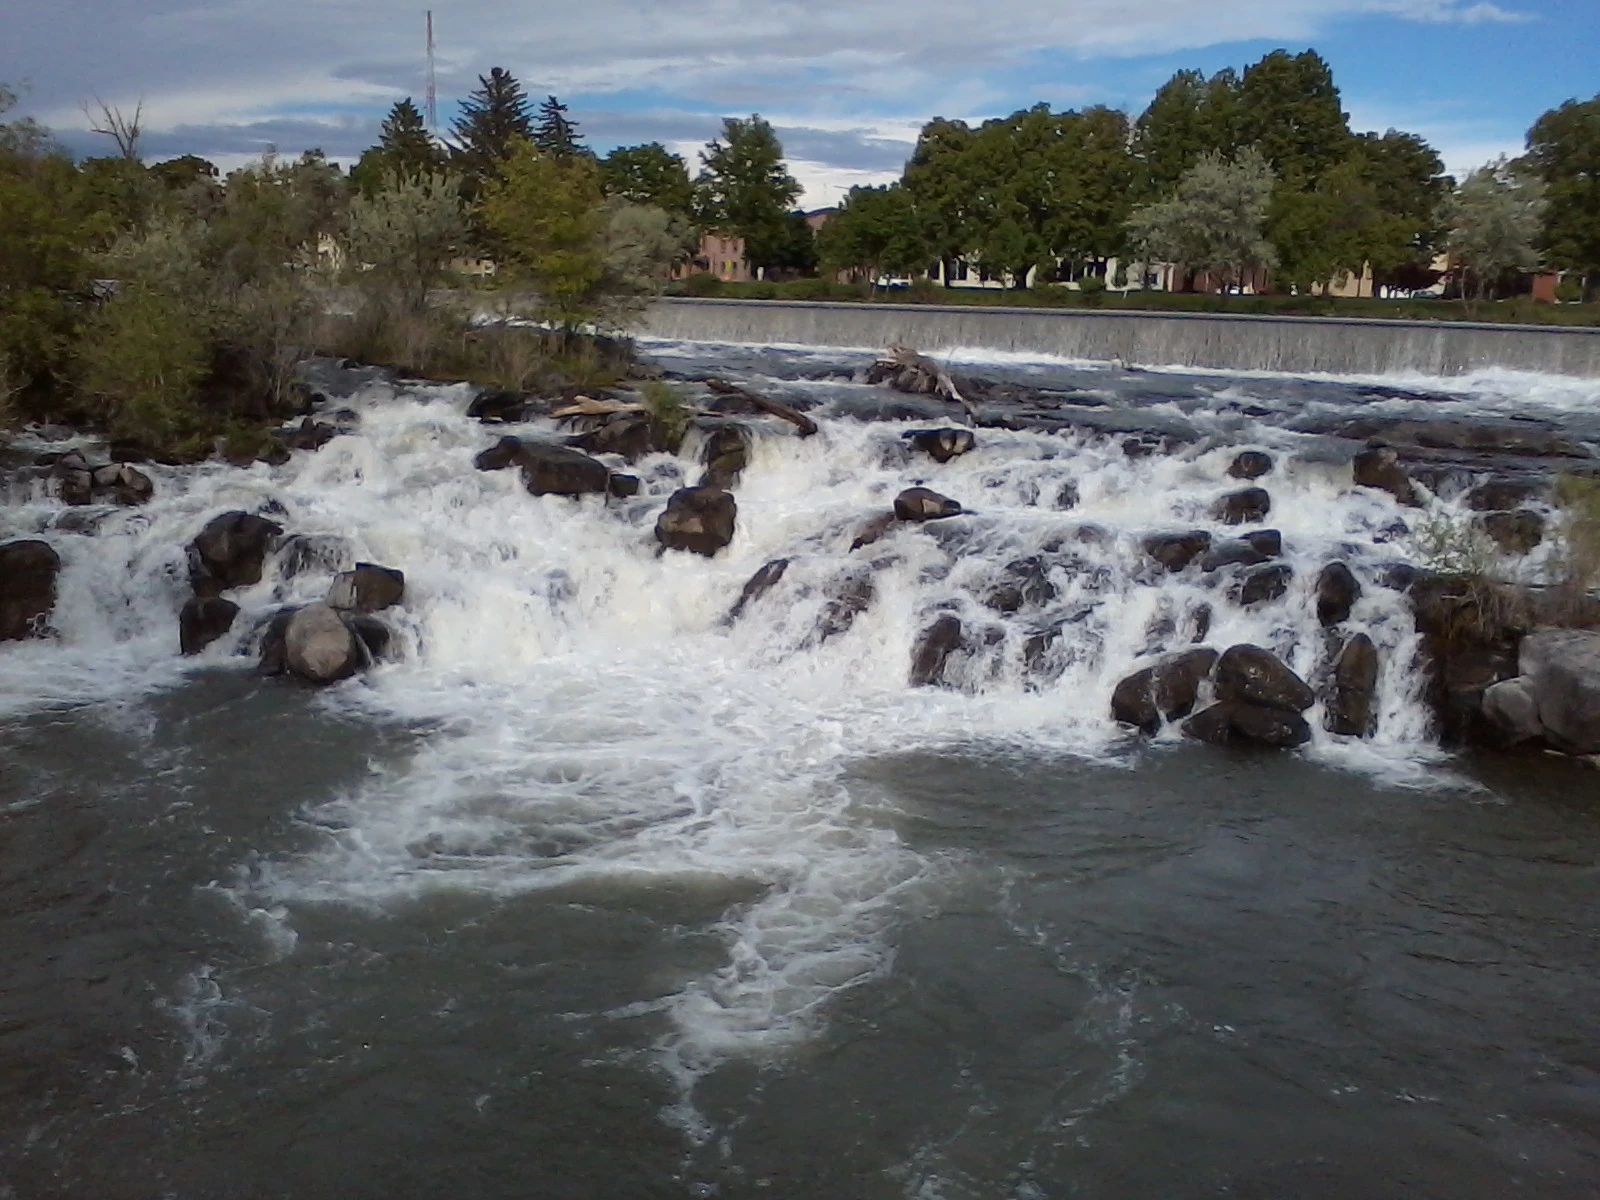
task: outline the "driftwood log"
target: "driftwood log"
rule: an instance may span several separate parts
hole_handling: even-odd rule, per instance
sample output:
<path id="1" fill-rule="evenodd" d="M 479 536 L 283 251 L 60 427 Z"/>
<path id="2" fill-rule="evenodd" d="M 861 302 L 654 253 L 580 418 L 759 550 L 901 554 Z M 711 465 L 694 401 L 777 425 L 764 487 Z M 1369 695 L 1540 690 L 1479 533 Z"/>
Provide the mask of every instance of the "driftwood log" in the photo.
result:
<path id="1" fill-rule="evenodd" d="M 908 347 L 893 346 L 875 362 L 868 376 L 870 382 L 878 383 L 887 382 L 897 390 L 916 395 L 934 395 L 960 404 L 973 424 L 977 424 L 978 416 L 975 406 L 963 396 L 951 375 L 940 364 Z"/>
<path id="2" fill-rule="evenodd" d="M 715 394 L 738 398 L 760 411 L 779 418 L 795 426 L 799 437 L 808 437 L 818 432 L 818 426 L 809 417 L 795 409 L 742 387 L 717 378 L 709 378 L 704 381 L 706 387 Z"/>

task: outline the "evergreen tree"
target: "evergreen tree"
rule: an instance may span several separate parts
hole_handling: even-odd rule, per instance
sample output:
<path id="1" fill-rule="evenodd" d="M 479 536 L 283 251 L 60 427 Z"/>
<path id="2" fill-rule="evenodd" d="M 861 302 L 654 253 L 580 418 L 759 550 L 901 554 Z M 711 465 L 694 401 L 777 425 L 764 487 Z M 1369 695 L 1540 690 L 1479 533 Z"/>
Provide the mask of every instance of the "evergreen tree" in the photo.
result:
<path id="1" fill-rule="evenodd" d="M 730 118 L 724 120 L 722 137 L 707 144 L 702 154 L 703 169 L 697 181 L 697 205 L 702 223 L 744 239 L 748 261 L 755 267 L 778 266 L 789 239 L 787 216 L 802 189 L 784 163 L 782 147 L 769 123 L 756 114 L 746 120 Z"/>
<path id="2" fill-rule="evenodd" d="M 1586 293 L 1600 282 L 1600 94 L 1586 102 L 1571 100 L 1541 116 L 1527 134 L 1528 162 L 1544 181 L 1547 204 L 1541 242 L 1553 266 L 1576 271 L 1584 277 Z"/>
<path id="3" fill-rule="evenodd" d="M 374 195 L 394 180 L 416 181 L 436 172 L 443 167 L 443 155 L 427 129 L 423 114 L 408 96 L 395 104 L 381 126 L 379 143 L 365 152 L 351 172 L 352 183 L 365 194 Z"/>
<path id="4" fill-rule="evenodd" d="M 531 139 L 540 152 L 560 158 L 568 157 L 586 151 L 579 139 L 577 124 L 567 116 L 568 108 L 551 94 L 539 106 L 539 115 Z"/>
<path id="5" fill-rule="evenodd" d="M 451 126 L 457 156 L 474 192 L 511 157 L 519 140 L 531 140 L 534 132 L 529 103 L 519 82 L 506 69 L 495 67 L 488 76 L 479 76 L 480 85 L 461 105 L 461 113 Z"/>
<path id="6" fill-rule="evenodd" d="M 656 206 L 676 215 L 689 217 L 694 207 L 694 191 L 686 164 L 681 157 L 670 152 L 658 141 L 637 146 L 616 148 L 601 161 L 604 184 L 608 195 L 624 198 L 632 203 Z"/>

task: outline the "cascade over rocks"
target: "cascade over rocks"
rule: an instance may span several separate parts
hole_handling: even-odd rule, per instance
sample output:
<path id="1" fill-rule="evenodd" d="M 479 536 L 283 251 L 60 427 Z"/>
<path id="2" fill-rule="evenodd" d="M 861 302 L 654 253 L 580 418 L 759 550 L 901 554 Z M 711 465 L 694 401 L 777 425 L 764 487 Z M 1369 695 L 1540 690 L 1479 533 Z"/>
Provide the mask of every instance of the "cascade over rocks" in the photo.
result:
<path id="1" fill-rule="evenodd" d="M 1270 513 L 1272 507 L 1270 494 L 1264 489 L 1256 487 L 1230 493 L 1220 498 L 1213 507 L 1213 513 L 1218 520 L 1229 525 L 1255 524 L 1265 520 Z"/>
<path id="2" fill-rule="evenodd" d="M 912 688 L 945 684 L 944 673 L 950 655 L 963 645 L 963 625 L 957 616 L 947 613 L 940 616 L 919 635 L 913 647 L 909 683 Z"/>
<path id="3" fill-rule="evenodd" d="M 324 571 L 336 573 L 354 563 L 354 552 L 349 540 L 341 536 L 296 534 L 284 539 L 279 548 L 277 560 L 277 573 L 279 578 L 288 580 L 310 571 Z"/>
<path id="4" fill-rule="evenodd" d="M 1334 664 L 1325 701 L 1326 708 L 1325 727 L 1331 732 L 1342 736 L 1369 737 L 1376 731 L 1377 714 L 1374 708 L 1379 671 L 1379 658 L 1375 643 L 1363 633 L 1352 637 L 1343 646 Z"/>
<path id="5" fill-rule="evenodd" d="M 1150 735 L 1158 732 L 1163 720 L 1175 720 L 1193 713 L 1202 683 L 1207 679 L 1218 658 L 1217 651 L 1207 648 L 1199 648 L 1172 655 L 1123 679 L 1114 690 L 1111 703 L 1113 718 L 1123 724 L 1131 725 Z"/>
<path id="6" fill-rule="evenodd" d="M 854 551 L 874 544 L 882 539 L 888 532 L 899 524 L 899 517 L 893 511 L 874 515 L 858 528 L 852 541 L 850 549 Z"/>
<path id="7" fill-rule="evenodd" d="M 353 570 L 342 573 L 335 577 L 329 591 L 327 603 L 334 609 L 370 613 L 380 611 L 401 602 L 405 591 L 405 577 L 402 571 L 359 561 Z"/>
<path id="8" fill-rule="evenodd" d="M 876 587 L 870 575 L 858 569 L 831 580 L 826 589 L 827 598 L 816 628 L 816 641 L 818 645 L 832 637 L 842 635 L 852 627 L 857 617 L 866 611 L 876 598 Z"/>
<path id="9" fill-rule="evenodd" d="M 1217 662 L 1215 673 L 1216 694 L 1221 701 L 1235 700 L 1297 713 L 1313 707 L 1315 696 L 1310 686 L 1268 650 L 1249 644 L 1231 646 Z"/>
<path id="10" fill-rule="evenodd" d="M 238 605 L 224 598 L 193 596 L 185 603 L 179 614 L 180 653 L 185 656 L 198 655 L 208 646 L 227 634 L 231 630 L 240 610 Z"/>
<path id="11" fill-rule="evenodd" d="M 780 582 L 791 564 L 791 560 L 787 558 L 779 558 L 764 564 L 745 584 L 738 599 L 727 615 L 726 620 L 730 623 L 740 618 L 748 607 L 757 601 Z"/>
<path id="12" fill-rule="evenodd" d="M 1144 552 L 1171 573 L 1181 572 L 1212 546 L 1211 533 L 1204 531 L 1191 531 L 1186 533 L 1153 535 L 1147 536 L 1143 543 Z"/>
<path id="13" fill-rule="evenodd" d="M 668 549 L 681 550 L 711 557 L 733 540 L 738 506 L 732 494 L 715 487 L 698 486 L 680 489 L 671 496 L 655 527 L 655 534 L 659 544 Z"/>
<path id="14" fill-rule="evenodd" d="M 58 576 L 62 565 L 59 555 L 47 542 L 29 539 L 0 543 L 0 641 L 22 640 L 43 636 L 55 603 Z"/>
<path id="15" fill-rule="evenodd" d="M 264 559 L 275 539 L 283 533 L 281 525 L 262 517 L 240 511 L 230 511 L 212 518 L 190 544 L 188 552 L 190 580 L 196 595 L 202 597 L 217 596 L 223 590 L 254 585 L 262 579 Z"/>
<path id="16" fill-rule="evenodd" d="M 1007 564 L 996 583 L 988 590 L 983 599 L 985 606 L 997 612 L 1012 614 L 1026 606 L 1041 607 L 1056 598 L 1057 591 L 1050 579 L 1047 564 L 1038 556 L 1029 556 Z"/>
<path id="17" fill-rule="evenodd" d="M 735 424 L 720 424 L 709 430 L 702 447 L 702 461 L 706 468 L 698 482 L 698 486 L 728 490 L 737 485 L 748 464 L 750 448 L 750 433 L 744 426 Z"/>
<path id="18" fill-rule="evenodd" d="M 1318 578 L 1317 589 L 1317 613 L 1320 624 L 1326 628 L 1339 624 L 1348 619 L 1354 605 L 1362 596 L 1361 585 L 1347 565 L 1341 561 L 1334 561 L 1325 566 Z"/>
<path id="19" fill-rule="evenodd" d="M 918 522 L 942 519 L 960 515 L 964 511 L 959 502 L 924 487 L 914 487 L 902 491 L 894 500 L 894 513 L 900 520 Z"/>
<path id="20" fill-rule="evenodd" d="M 1229 467 L 1227 473 L 1232 478 L 1243 480 L 1254 480 L 1272 472 L 1274 465 L 1272 457 L 1261 451 L 1247 450 L 1238 454 Z"/>
<path id="21" fill-rule="evenodd" d="M 1396 451 L 1388 446 L 1371 447 L 1357 454 L 1352 463 L 1354 482 L 1358 485 L 1388 492 L 1403 506 L 1420 507 L 1422 502 L 1416 487 L 1399 463 Z"/>
<path id="22" fill-rule="evenodd" d="M 901 435 L 913 448 L 928 455 L 941 464 L 973 450 L 977 441 L 971 430 L 952 428 L 935 429 L 909 431 Z"/>

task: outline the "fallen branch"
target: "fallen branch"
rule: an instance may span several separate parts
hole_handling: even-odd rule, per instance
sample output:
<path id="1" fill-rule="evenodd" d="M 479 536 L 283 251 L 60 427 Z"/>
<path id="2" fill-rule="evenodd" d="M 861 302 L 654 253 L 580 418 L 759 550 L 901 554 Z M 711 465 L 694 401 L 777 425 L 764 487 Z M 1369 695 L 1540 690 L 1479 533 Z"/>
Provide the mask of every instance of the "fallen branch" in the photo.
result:
<path id="1" fill-rule="evenodd" d="M 719 395 L 739 397 L 757 409 L 794 425 L 800 437 L 808 437 L 818 432 L 817 424 L 800 411 L 718 378 L 709 378 L 704 381 L 708 389 Z"/>
<path id="2" fill-rule="evenodd" d="M 642 404 L 630 402 L 599 400 L 584 396 L 578 396 L 568 405 L 551 413 L 554 419 L 563 419 L 575 417 L 599 417 L 630 413 L 642 413 L 646 411 Z"/>
<path id="3" fill-rule="evenodd" d="M 978 424 L 978 416 L 975 406 L 964 397 L 946 369 L 935 361 L 906 346 L 891 346 L 887 354 L 875 363 L 874 373 L 882 377 L 887 375 L 897 389 L 912 394 L 931 394 L 959 403 L 966 412 L 971 423 Z"/>

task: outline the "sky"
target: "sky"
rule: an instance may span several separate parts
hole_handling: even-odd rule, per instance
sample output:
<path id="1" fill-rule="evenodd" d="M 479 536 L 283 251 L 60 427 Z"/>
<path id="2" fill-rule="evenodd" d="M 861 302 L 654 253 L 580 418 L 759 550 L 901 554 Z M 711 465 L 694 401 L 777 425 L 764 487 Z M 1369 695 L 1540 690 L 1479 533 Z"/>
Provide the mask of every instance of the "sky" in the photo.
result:
<path id="1" fill-rule="evenodd" d="M 698 166 L 698 152 L 726 117 L 760 112 L 777 129 L 809 208 L 835 203 L 850 186 L 896 178 L 922 124 L 934 115 L 978 121 L 1045 101 L 1060 109 L 1100 103 L 1138 115 L 1160 84 L 1179 68 L 1243 67 L 1274 48 L 1315 49 L 1329 61 L 1356 130 L 1398 128 L 1426 136 L 1455 173 L 1521 148 L 1527 126 L 1550 106 L 1600 93 L 1600 0 L 586 0 L 581 4 L 511 0 L 435 0 L 439 114 L 446 125 L 462 98 L 493 65 L 511 69 L 534 97 L 559 94 L 594 149 L 660 140 Z M 425 93 L 424 4 L 363 0 L 6 0 L 0 81 L 22 93 L 21 110 L 44 121 L 77 153 L 106 152 L 109 143 L 89 133 L 84 105 L 143 106 L 147 158 L 198 153 L 228 170 L 272 146 L 289 155 L 314 146 L 347 163 L 373 141 L 382 116 L 396 99 Z"/>

